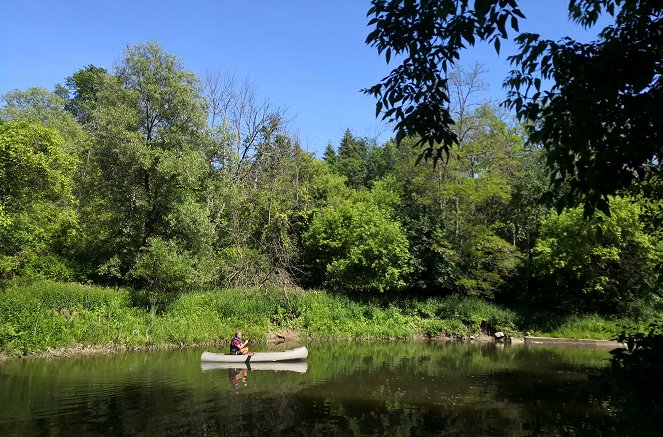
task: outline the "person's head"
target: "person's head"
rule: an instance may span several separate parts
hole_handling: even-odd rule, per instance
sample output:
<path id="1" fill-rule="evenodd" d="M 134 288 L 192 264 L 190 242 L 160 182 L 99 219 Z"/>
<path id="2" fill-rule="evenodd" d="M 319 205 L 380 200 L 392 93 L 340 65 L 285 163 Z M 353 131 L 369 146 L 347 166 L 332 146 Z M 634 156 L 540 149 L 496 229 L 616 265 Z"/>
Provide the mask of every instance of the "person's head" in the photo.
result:
<path id="1" fill-rule="evenodd" d="M 242 338 L 242 333 L 241 331 L 237 331 L 235 334 L 236 337 L 238 338 Z"/>

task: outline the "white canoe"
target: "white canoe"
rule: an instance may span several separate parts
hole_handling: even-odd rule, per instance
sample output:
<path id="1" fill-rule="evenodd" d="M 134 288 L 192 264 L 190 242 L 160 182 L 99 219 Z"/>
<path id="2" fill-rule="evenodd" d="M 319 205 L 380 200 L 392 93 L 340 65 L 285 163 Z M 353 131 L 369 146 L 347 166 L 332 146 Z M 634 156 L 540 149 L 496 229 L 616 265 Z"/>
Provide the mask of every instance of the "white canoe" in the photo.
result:
<path id="1" fill-rule="evenodd" d="M 201 362 L 216 362 L 239 363 L 273 362 L 299 360 L 305 359 L 308 355 L 308 351 L 306 347 L 301 347 L 296 349 L 274 352 L 256 352 L 249 355 L 237 355 L 214 353 L 205 351 L 201 356 Z"/>
<path id="2" fill-rule="evenodd" d="M 288 371 L 300 373 L 306 373 L 308 366 L 306 361 L 287 361 L 283 362 L 267 362 L 245 363 L 210 362 L 201 362 L 201 370 L 206 371 L 221 369 L 240 369 L 244 368 L 252 371 L 257 370 L 278 371 Z"/>

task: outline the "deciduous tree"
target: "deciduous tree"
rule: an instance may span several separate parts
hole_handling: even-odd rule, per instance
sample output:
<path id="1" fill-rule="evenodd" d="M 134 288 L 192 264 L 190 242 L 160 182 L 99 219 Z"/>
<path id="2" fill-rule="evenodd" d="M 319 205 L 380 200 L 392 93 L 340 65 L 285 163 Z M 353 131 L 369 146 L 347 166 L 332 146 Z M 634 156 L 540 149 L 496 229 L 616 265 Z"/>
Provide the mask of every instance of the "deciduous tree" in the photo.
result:
<path id="1" fill-rule="evenodd" d="M 378 196 L 377 192 L 368 197 L 357 195 L 352 199 L 338 199 L 319 211 L 314 215 L 309 228 L 304 235 L 307 259 L 311 268 L 312 277 L 328 287 L 349 292 L 380 292 L 397 290 L 405 286 L 404 279 L 409 271 L 409 257 L 408 242 L 400 223 L 392 218 L 392 213 L 385 203 L 371 197 Z"/>
<path id="2" fill-rule="evenodd" d="M 98 102 L 93 112 L 95 144 L 94 157 L 99 168 L 105 200 L 97 214 L 106 218 L 104 224 L 109 230 L 99 233 L 109 239 L 105 243 L 107 261 L 102 271 L 119 273 L 124 278 L 132 270 L 139 255 L 171 251 L 173 256 L 190 255 L 199 263 L 211 255 L 213 229 L 204 199 L 204 180 L 207 170 L 202 144 L 204 140 L 202 130 L 205 123 L 204 101 L 197 77 L 183 68 L 179 59 L 167 53 L 156 42 L 143 45 L 128 47 L 125 56 L 116 69 L 116 75 L 105 77 L 97 95 Z M 150 241 L 155 242 L 150 247 L 160 249 L 156 252 L 147 247 Z M 143 278 L 134 270 L 133 278 Z M 136 266 L 141 272 L 145 267 Z"/>
<path id="3" fill-rule="evenodd" d="M 542 302 L 549 308 L 561 308 L 565 311 L 592 311 L 610 314 L 630 313 L 632 304 L 656 291 L 660 274 L 656 268 L 663 249 L 661 242 L 644 232 L 639 217 L 642 208 L 628 199 L 614 198 L 611 202 L 611 217 L 598 213 L 589 221 L 584 220 L 581 208 L 569 209 L 560 214 L 550 213 L 541 223 L 541 234 L 534 248 L 533 269 L 538 282 L 538 290 L 531 290 L 527 299 Z"/>
<path id="4" fill-rule="evenodd" d="M 56 279 L 71 279 L 72 274 L 61 256 L 70 234 L 75 228 L 77 218 L 72 190 L 72 179 L 76 166 L 76 157 L 66 152 L 62 136 L 52 128 L 25 120 L 17 120 L 9 122 L 0 122 L 0 275 L 5 277 L 19 274 L 35 277 L 48 277 Z"/>
<path id="5" fill-rule="evenodd" d="M 507 103 L 527 125 L 530 142 L 546 147 L 553 191 L 548 198 L 557 197 L 558 208 L 583 202 L 587 216 L 596 208 L 608 212 L 608 196 L 660 172 L 662 156 L 663 114 L 659 107 L 663 92 L 661 52 L 663 28 L 663 8 L 658 0 L 569 0 L 568 7 L 570 19 L 584 27 L 594 26 L 602 14 L 614 15 L 615 23 L 605 27 L 594 42 L 582 43 L 566 37 L 558 41 L 543 40 L 534 33 L 519 33 L 519 21 L 525 18 L 519 7 L 519 0 L 431 1 L 373 0 L 369 11 L 371 31 L 366 40 L 389 60 L 398 56 L 399 64 L 380 83 L 365 90 L 377 98 L 377 112 L 396 125 L 398 141 L 407 136 L 415 136 L 423 147 L 422 157 L 437 159 L 447 153 L 459 140 L 449 108 L 450 90 L 448 73 L 460 58 L 462 49 L 481 41 L 494 44 L 497 52 L 510 31 L 515 32 L 520 51 L 509 58 L 515 68 L 505 82 L 510 90 Z M 545 83 L 553 83 L 547 90 Z"/>

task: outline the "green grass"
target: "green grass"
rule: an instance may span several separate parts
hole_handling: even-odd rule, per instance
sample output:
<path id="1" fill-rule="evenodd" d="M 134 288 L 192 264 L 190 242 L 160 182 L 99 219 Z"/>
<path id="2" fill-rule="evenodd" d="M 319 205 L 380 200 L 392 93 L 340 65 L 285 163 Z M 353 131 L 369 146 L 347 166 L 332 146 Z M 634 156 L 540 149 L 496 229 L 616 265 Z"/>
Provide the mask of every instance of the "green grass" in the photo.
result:
<path id="1" fill-rule="evenodd" d="M 144 292 L 42 281 L 30 283 L 15 283 L 0 290 L 0 352 L 16 356 L 58 349 L 97 346 L 112 348 L 138 348 L 170 345 L 223 344 L 240 328 L 247 337 L 260 341 L 268 332 L 289 329 L 300 332 L 304 338 L 316 340 L 375 340 L 406 339 L 417 337 L 455 336 L 501 331 L 515 337 L 528 334 L 563 337 L 608 339 L 627 320 L 609 320 L 596 316 L 576 316 L 564 317 L 545 314 L 524 315 L 493 303 L 469 298 L 383 299 L 372 302 L 359 302 L 346 297 L 319 291 L 300 291 L 236 289 L 189 293 L 178 296 L 152 296 Z"/>
<path id="2" fill-rule="evenodd" d="M 555 327 L 551 327 L 546 330 L 533 330 L 533 335 L 539 336 L 560 337 L 580 339 L 604 339 L 613 337 L 619 331 L 619 327 L 627 321 L 620 319 L 609 320 L 597 315 L 574 315 L 566 318 Z"/>

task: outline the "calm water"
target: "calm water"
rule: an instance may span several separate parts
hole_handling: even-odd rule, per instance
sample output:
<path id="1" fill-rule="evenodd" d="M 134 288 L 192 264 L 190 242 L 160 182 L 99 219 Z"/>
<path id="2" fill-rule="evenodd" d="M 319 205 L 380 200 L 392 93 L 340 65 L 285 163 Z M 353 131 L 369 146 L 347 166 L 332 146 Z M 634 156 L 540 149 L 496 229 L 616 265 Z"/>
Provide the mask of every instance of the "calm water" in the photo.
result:
<path id="1" fill-rule="evenodd" d="M 580 435 L 628 435 L 629 422 L 616 412 L 610 400 L 596 395 L 590 377 L 607 364 L 608 352 L 601 350 L 458 344 L 388 344 L 335 344 L 309 345 L 310 354 L 306 362 L 274 369 L 201 368 L 200 350 L 121 354 L 109 356 L 43 360 L 27 359 L 0 364 L 0 436 L 23 435 L 286 435 L 466 435 L 477 436 Z"/>

